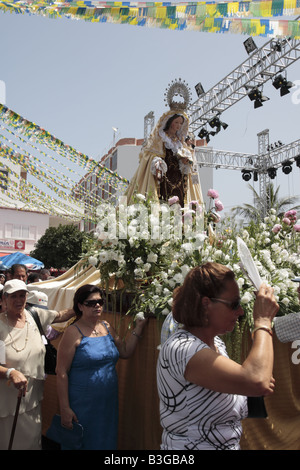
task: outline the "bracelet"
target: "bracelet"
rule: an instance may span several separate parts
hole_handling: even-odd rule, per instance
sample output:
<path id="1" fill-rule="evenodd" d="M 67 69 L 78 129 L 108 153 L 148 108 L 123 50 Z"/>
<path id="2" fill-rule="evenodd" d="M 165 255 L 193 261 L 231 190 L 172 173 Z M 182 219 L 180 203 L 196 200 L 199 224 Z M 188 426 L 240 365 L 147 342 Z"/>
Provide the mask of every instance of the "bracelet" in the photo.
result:
<path id="1" fill-rule="evenodd" d="M 138 335 L 135 331 L 132 331 L 132 335 L 136 336 L 138 339 L 142 339 L 142 336 Z"/>
<path id="2" fill-rule="evenodd" d="M 257 331 L 261 329 L 266 331 L 267 332 L 272 336 L 273 336 L 273 332 L 271 328 L 264 326 L 259 326 L 255 328 L 254 328 L 251 333 L 252 341 L 254 337 L 254 333 Z"/>
<path id="3" fill-rule="evenodd" d="M 16 369 L 14 368 L 9 368 L 6 372 L 6 378 L 9 379 L 10 373 L 14 370 Z"/>

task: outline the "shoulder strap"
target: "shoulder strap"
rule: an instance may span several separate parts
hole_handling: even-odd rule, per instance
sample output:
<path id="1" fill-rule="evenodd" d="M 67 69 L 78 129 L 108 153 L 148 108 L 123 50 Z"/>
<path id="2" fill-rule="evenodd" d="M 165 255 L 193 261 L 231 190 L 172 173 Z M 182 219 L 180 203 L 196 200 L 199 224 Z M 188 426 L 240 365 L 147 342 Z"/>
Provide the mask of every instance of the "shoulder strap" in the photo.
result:
<path id="1" fill-rule="evenodd" d="M 45 337 L 45 336 L 39 317 L 37 311 L 32 307 L 27 305 L 26 308 L 27 312 L 28 310 L 30 314 L 31 314 L 35 321 L 38 327 L 40 334 Z"/>

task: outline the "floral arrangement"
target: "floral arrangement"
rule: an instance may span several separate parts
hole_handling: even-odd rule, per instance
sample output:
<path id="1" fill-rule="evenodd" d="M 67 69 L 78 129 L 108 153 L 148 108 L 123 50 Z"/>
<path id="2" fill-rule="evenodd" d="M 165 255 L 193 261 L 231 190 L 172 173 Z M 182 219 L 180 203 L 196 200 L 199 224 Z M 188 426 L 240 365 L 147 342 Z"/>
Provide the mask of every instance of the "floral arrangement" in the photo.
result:
<path id="1" fill-rule="evenodd" d="M 206 212 L 198 202 L 194 201 L 187 207 L 182 210 L 174 197 L 154 210 L 150 200 L 141 195 L 136 195 L 136 204 L 126 207 L 126 228 L 122 218 L 118 217 L 124 209 L 120 203 L 117 211 L 108 210 L 107 220 L 113 217 L 117 225 L 113 236 L 103 237 L 103 231 L 98 231 L 99 238 L 86 258 L 86 262 L 99 268 L 101 282 L 110 293 L 118 294 L 120 299 L 124 293 L 132 293 L 132 301 L 127 313 L 140 316 L 151 315 L 161 319 L 171 311 L 173 290 L 182 284 L 186 275 L 191 268 L 209 261 L 225 264 L 234 271 L 241 295 L 241 303 L 245 313 L 227 339 L 230 355 L 239 357 L 243 334 L 252 324 L 252 313 L 255 296 L 254 288 L 240 265 L 236 240 L 237 236 L 241 237 L 247 245 L 263 280 L 274 287 L 276 297 L 280 307 L 279 316 L 295 311 L 300 311 L 295 282 L 290 281 L 300 273 L 300 232 L 295 211 L 287 211 L 281 221 L 276 215 L 275 210 L 271 209 L 262 223 L 252 224 L 239 230 L 230 219 L 224 221 L 219 229 L 209 234 L 209 226 L 217 221 L 211 214 L 217 214 L 220 221 L 219 213 L 223 208 L 216 190 L 209 190 L 208 195 L 211 199 L 213 207 Z M 180 224 L 182 229 L 180 238 L 178 228 Z M 115 309 L 121 311 L 115 303 Z"/>

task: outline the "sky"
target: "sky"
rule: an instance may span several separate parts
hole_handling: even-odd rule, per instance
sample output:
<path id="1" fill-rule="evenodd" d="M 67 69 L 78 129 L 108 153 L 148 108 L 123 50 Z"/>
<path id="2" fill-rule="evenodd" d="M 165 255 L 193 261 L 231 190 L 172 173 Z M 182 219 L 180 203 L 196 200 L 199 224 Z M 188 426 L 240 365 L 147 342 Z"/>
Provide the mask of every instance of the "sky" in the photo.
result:
<path id="1" fill-rule="evenodd" d="M 166 110 L 164 95 L 170 81 L 180 78 L 188 84 L 192 92 L 192 101 L 198 99 L 194 87 L 200 81 L 206 92 L 249 57 L 243 44 L 247 36 L 237 34 L 207 33 L 188 31 L 176 31 L 117 24 L 90 23 L 83 20 L 51 19 L 43 17 L 0 12 L 0 97 L 6 96 L 6 106 L 27 119 L 34 122 L 67 144 L 97 161 L 112 147 L 114 134 L 113 128 L 117 128 L 116 139 L 131 137 L 144 138 L 144 116 L 153 110 L 156 122 Z M 297 88 L 282 98 L 269 81 L 264 88 L 264 94 L 270 98 L 262 108 L 254 109 L 252 102 L 246 97 L 222 114 L 222 120 L 230 126 L 211 139 L 210 144 L 216 149 L 256 154 L 258 150 L 258 133 L 269 128 L 270 143 L 280 140 L 285 144 L 300 139 L 299 125 L 300 99 L 295 99 Z M 233 206 L 253 203 L 249 183 L 259 192 L 259 183 L 243 181 L 239 170 L 214 170 L 214 187 L 218 192 L 227 212 Z M 276 179 L 272 180 L 281 197 L 300 196 L 300 169 L 293 165 L 293 172 L 286 176 L 279 169 Z M 300 79 L 300 60 L 287 69 L 287 79 L 294 82 Z M 254 41 L 259 48 L 267 42 L 269 38 L 255 37 Z"/>

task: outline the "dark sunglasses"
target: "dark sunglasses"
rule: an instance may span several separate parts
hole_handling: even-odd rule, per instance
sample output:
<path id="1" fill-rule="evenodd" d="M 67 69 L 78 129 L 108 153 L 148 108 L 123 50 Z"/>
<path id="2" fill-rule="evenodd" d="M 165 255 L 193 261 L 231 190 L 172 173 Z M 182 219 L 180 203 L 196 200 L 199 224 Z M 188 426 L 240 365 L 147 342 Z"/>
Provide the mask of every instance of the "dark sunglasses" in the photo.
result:
<path id="1" fill-rule="evenodd" d="M 97 299 L 93 300 L 87 300 L 82 304 L 88 307 L 96 307 L 97 304 L 99 304 L 99 306 L 103 306 L 104 304 L 104 300 L 102 299 Z"/>
<path id="2" fill-rule="evenodd" d="M 233 310 L 238 310 L 241 306 L 241 300 L 239 299 L 235 301 L 232 302 L 221 299 L 215 298 L 209 298 L 214 302 L 219 302 L 223 303 L 227 305 Z"/>

